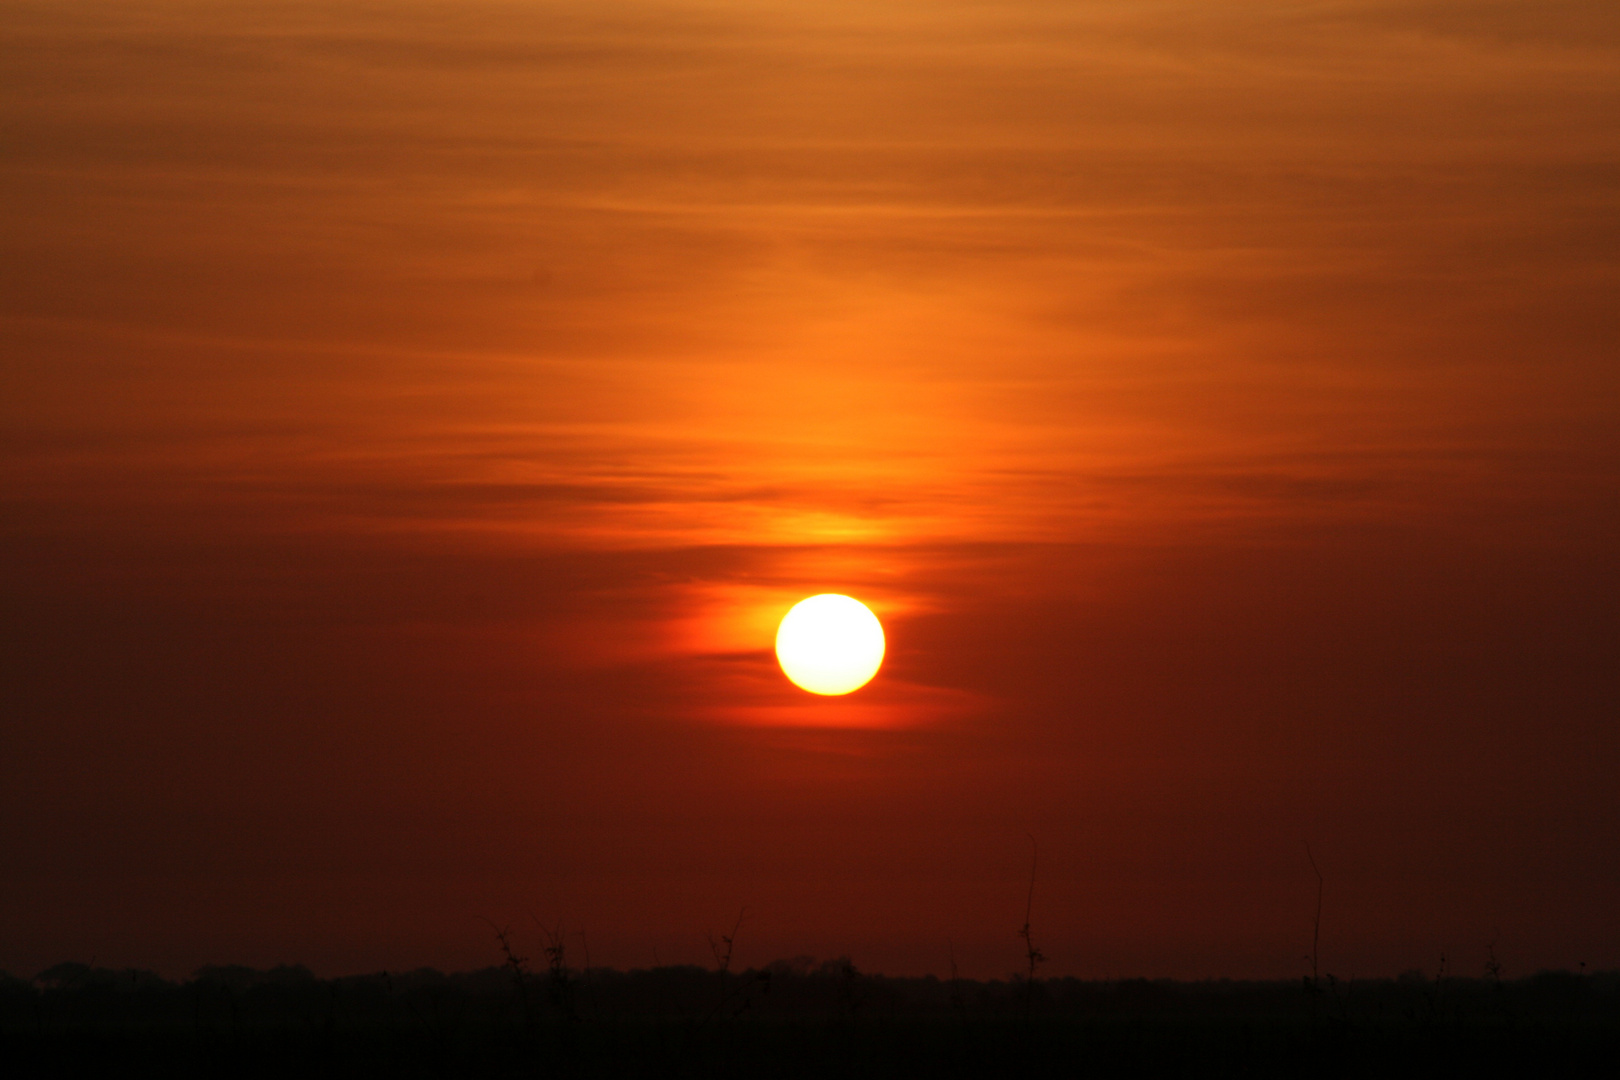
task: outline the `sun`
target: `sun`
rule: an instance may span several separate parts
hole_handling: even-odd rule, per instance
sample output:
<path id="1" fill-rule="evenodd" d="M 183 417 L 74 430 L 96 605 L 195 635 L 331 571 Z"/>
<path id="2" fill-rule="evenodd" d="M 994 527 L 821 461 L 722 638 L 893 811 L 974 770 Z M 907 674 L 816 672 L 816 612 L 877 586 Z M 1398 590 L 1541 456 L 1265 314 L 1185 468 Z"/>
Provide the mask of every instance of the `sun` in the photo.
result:
<path id="1" fill-rule="evenodd" d="M 795 604 L 782 619 L 776 637 L 776 653 L 783 671 L 792 682 L 803 689 L 823 696 L 848 694 L 869 682 L 881 666 L 886 648 L 883 628 L 874 613 L 859 601 L 844 595 L 827 593 L 812 596 Z"/>

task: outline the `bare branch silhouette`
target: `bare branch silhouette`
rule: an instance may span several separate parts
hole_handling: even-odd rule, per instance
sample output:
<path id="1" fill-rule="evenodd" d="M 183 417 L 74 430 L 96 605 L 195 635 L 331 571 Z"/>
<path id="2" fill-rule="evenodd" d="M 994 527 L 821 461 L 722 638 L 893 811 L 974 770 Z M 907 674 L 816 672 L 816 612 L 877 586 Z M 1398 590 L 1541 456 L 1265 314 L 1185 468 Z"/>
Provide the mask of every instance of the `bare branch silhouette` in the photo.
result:
<path id="1" fill-rule="evenodd" d="M 1038 863 L 1038 846 L 1032 834 L 1026 833 L 1031 842 L 1032 850 L 1030 881 L 1026 901 L 1026 914 L 1024 923 L 1019 933 L 1025 944 L 1027 967 L 1025 978 L 1025 1011 L 1027 1019 L 1032 1006 L 1035 980 L 1038 965 L 1046 959 L 1033 942 L 1031 923 L 1034 890 Z"/>

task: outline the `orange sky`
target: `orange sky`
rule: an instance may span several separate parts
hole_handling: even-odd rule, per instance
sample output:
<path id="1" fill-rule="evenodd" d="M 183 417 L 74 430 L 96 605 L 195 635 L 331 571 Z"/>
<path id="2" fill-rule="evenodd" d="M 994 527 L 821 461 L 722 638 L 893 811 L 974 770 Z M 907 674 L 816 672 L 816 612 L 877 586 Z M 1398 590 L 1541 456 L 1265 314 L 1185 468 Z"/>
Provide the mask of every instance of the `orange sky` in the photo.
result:
<path id="1" fill-rule="evenodd" d="M 1299 975 L 1315 902 L 1307 840 L 1327 877 L 1322 961 L 1343 976 L 1451 963 L 1470 975 L 1492 942 L 1508 968 L 1620 964 L 1619 680 L 1620 324 L 1620 17 L 1609 3 L 883 2 L 0 3 L 0 822 L 0 966 L 23 974 L 67 958 L 183 971 L 203 962 L 305 962 L 323 971 L 493 962 L 486 917 L 583 927 L 599 964 L 702 960 L 704 935 L 749 908 L 739 959 L 849 954 L 865 969 L 1001 974 L 1017 966 L 1029 833 L 1042 845 L 1035 928 L 1054 974 Z M 859 595 L 884 617 L 892 652 L 876 682 L 847 699 L 813 699 L 782 679 L 769 650 L 776 620 L 796 598 L 827 590 Z"/>

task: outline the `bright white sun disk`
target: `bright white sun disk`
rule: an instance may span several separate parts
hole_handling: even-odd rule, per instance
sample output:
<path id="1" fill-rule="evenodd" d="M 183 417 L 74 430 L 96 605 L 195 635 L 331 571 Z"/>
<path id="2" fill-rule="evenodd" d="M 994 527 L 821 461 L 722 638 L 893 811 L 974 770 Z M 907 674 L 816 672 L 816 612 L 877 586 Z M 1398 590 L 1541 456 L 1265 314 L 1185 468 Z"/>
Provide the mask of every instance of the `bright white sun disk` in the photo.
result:
<path id="1" fill-rule="evenodd" d="M 782 669 L 791 681 L 805 690 L 822 695 L 848 694 L 869 682 L 882 664 L 886 644 L 881 623 L 869 608 L 851 597 L 831 593 L 815 595 L 797 603 L 783 618 L 776 637 L 776 651 Z"/>

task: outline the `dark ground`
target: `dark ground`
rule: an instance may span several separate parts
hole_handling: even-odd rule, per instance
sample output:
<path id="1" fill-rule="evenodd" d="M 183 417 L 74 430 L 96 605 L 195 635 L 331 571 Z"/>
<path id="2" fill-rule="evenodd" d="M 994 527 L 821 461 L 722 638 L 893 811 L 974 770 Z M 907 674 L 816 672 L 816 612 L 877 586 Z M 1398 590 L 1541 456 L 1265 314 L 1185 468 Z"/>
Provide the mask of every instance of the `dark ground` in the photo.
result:
<path id="1" fill-rule="evenodd" d="M 689 968 L 518 974 L 508 967 L 450 976 L 428 971 L 319 980 L 302 968 L 208 968 L 181 984 L 146 973 L 63 964 L 27 981 L 0 975 L 0 1069 L 11 1075 L 306 1076 L 462 1077 L 667 1075 L 700 1077 L 1033 1076 L 1500 1076 L 1615 1075 L 1620 1059 L 1620 973 L 1547 973 L 1516 980 L 1405 977 L 1351 982 L 1211 982 L 1041 980 L 1035 984 L 888 978 L 861 974 L 846 962 L 796 961 L 738 974 Z"/>

